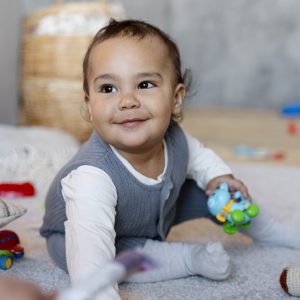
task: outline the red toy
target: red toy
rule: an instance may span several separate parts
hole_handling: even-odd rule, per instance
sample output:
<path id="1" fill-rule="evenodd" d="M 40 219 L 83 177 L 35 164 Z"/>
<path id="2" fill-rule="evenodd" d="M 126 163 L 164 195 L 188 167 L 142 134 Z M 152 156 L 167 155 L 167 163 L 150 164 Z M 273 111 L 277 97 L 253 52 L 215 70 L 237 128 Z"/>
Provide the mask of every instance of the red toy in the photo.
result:
<path id="1" fill-rule="evenodd" d="M 5 197 L 27 197 L 34 196 L 35 194 L 35 190 L 34 186 L 30 183 L 29 182 L 26 182 L 22 183 L 1 183 L 0 186 L 0 196 Z"/>
<path id="2" fill-rule="evenodd" d="M 19 245 L 20 241 L 18 236 L 15 232 L 8 230 L 1 230 L 0 233 L 0 269 L 6 270 L 12 267 L 13 261 L 15 259 L 19 259 L 23 257 L 24 255 L 24 249 L 23 247 Z"/>
<path id="3" fill-rule="evenodd" d="M 297 128 L 297 124 L 295 120 L 290 120 L 288 126 L 288 134 L 292 136 L 296 135 L 298 130 Z"/>

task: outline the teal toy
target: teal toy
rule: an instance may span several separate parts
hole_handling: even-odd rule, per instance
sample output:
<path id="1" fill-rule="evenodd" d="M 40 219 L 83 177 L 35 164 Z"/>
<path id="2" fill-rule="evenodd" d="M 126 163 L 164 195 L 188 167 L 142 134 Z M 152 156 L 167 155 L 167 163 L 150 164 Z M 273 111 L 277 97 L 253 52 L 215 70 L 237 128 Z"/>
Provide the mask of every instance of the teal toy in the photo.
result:
<path id="1" fill-rule="evenodd" d="M 232 234 L 236 233 L 239 225 L 242 228 L 249 228 L 251 224 L 251 219 L 255 217 L 259 214 L 259 208 L 248 199 L 244 198 L 241 192 L 237 191 L 232 194 L 230 193 L 227 182 L 223 182 L 217 189 L 212 192 L 208 199 L 208 209 L 210 213 L 216 217 L 216 219 L 223 223 L 224 231 L 228 234 Z"/>

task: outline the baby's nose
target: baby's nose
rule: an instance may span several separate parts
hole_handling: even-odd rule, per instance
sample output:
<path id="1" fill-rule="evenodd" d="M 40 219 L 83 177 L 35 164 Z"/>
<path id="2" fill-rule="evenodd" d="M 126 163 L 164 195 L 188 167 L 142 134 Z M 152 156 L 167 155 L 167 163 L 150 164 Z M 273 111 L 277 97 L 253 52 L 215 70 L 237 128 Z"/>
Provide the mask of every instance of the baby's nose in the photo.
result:
<path id="1" fill-rule="evenodd" d="M 130 109 L 137 108 L 140 106 L 140 103 L 136 96 L 132 94 L 125 94 L 127 95 L 122 95 L 120 100 L 119 107 L 120 110 Z"/>

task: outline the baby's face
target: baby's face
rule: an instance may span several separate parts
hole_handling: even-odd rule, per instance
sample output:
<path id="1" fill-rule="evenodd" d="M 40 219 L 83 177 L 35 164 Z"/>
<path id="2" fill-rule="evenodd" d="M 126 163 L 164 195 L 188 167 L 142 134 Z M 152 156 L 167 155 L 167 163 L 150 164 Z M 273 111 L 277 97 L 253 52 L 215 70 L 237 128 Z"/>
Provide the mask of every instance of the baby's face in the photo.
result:
<path id="1" fill-rule="evenodd" d="M 184 93 L 184 85 L 175 83 L 175 69 L 169 57 L 168 50 L 164 43 L 157 37 L 147 37 L 141 40 L 130 37 L 115 37 L 102 42 L 93 49 L 90 54 L 88 75 L 89 93 L 88 105 L 95 129 L 104 140 L 118 149 L 129 153 L 147 150 L 161 144 L 164 135 L 169 125 L 172 113 L 178 114 Z"/>

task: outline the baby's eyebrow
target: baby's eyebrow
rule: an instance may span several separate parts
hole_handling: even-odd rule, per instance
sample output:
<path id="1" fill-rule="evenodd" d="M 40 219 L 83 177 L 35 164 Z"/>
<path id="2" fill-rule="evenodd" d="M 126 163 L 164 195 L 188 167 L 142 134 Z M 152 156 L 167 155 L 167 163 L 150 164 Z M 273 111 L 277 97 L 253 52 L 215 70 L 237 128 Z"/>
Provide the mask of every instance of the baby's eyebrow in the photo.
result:
<path id="1" fill-rule="evenodd" d="M 108 74 L 101 74 L 97 76 L 94 80 L 94 82 L 95 82 L 102 79 L 103 80 L 116 80 L 117 78 L 118 77 L 112 74 L 106 73 Z"/>
<path id="2" fill-rule="evenodd" d="M 140 72 L 136 74 L 136 78 L 158 78 L 162 80 L 163 78 L 163 77 L 160 73 L 156 72 Z M 108 73 L 98 75 L 94 80 L 94 83 L 98 81 L 99 80 L 112 80 L 116 81 L 120 78 L 117 75 Z"/>
<path id="3" fill-rule="evenodd" d="M 138 73 L 137 76 L 138 77 L 160 77 L 158 78 L 163 79 L 163 77 L 160 73 L 156 72 L 140 72 L 142 73 Z"/>

